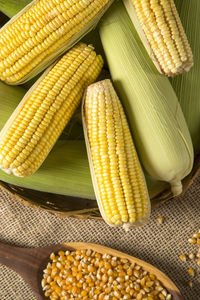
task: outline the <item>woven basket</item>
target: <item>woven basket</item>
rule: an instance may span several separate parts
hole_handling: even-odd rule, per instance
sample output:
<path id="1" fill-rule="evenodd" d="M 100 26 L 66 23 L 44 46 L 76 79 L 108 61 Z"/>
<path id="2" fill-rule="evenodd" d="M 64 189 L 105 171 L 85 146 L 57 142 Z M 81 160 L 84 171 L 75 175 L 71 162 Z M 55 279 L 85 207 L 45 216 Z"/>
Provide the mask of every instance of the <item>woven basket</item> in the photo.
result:
<path id="1" fill-rule="evenodd" d="M 73 217 L 85 219 L 91 218 L 96 219 L 102 219 L 96 201 L 88 199 L 78 198 L 73 197 L 47 193 L 23 188 L 10 184 L 0 181 L 0 187 L 8 192 L 13 200 L 18 201 L 28 206 L 38 209 L 47 211 L 51 213 L 56 214 L 61 217 Z M 192 183 L 195 178 L 200 174 L 200 155 L 196 158 L 192 172 L 183 180 L 183 193 L 187 190 Z M 170 191 L 171 190 L 163 190 L 163 191 L 151 199 L 153 209 L 157 207 L 166 201 L 174 198 Z M 0 27 L 9 20 L 0 10 Z"/>
<path id="2" fill-rule="evenodd" d="M 93 200 L 59 195 L 36 191 L 19 187 L 0 181 L 0 185 L 2 189 L 6 190 L 10 195 L 13 200 L 18 201 L 26 205 L 37 209 L 44 210 L 57 215 L 60 217 L 73 217 L 85 219 L 91 218 L 94 219 L 102 219 L 97 205 L 97 202 Z M 187 190 L 194 180 L 200 173 L 200 154 L 195 160 L 194 166 L 191 172 L 183 181 L 183 193 Z M 164 190 L 153 198 L 151 200 L 152 205 L 153 209 L 154 209 L 165 202 L 174 198 L 170 191 L 171 190 Z"/>

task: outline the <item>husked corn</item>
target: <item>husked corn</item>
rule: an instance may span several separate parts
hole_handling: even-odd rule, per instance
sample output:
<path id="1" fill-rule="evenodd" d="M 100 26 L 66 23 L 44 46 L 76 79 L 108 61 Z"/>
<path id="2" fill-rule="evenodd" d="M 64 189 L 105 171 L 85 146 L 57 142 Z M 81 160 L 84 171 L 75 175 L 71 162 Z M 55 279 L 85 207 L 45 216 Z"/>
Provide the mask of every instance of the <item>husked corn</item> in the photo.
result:
<path id="1" fill-rule="evenodd" d="M 85 34 L 92 29 L 111 2 L 107 0 L 38 0 L 32 2 L 30 6 L 26 7 L 18 16 L 12 18 L 10 22 L 3 27 L 0 31 L 0 79 L 10 84 L 15 84 L 25 82 L 41 71 L 73 45 L 78 40 Z"/>
<path id="2" fill-rule="evenodd" d="M 103 254 L 90 250 L 79 250 L 71 252 L 69 251 L 64 252 L 60 250 L 56 256 L 53 252 L 50 256 L 51 263 L 49 263 L 44 271 L 43 278 L 41 284 L 46 297 L 49 297 L 51 300 L 56 299 L 66 300 L 64 299 L 80 299 L 84 300 L 91 299 L 109 299 L 115 300 L 120 299 L 140 299 L 157 300 L 161 299 L 170 300 L 172 297 L 156 276 L 148 272 L 138 265 L 126 259 L 121 258 L 106 254 L 102 255 Z"/>
<path id="3" fill-rule="evenodd" d="M 144 40 L 143 31 L 155 58 L 152 60 L 157 62 L 161 71 L 168 76 L 174 76 L 190 70 L 193 65 L 193 57 L 191 49 L 185 33 L 180 19 L 173 0 L 124 0 L 125 5 L 130 16 L 137 29 L 139 34 L 142 38 L 143 42 Z M 139 29 L 142 28 L 143 32 Z"/>
<path id="4" fill-rule="evenodd" d="M 65 55 L 39 79 L 35 86 L 25 96 L 3 129 L 0 136 L 0 167 L 6 172 L 20 177 L 24 177 L 33 174 L 40 166 L 48 154 L 64 128 L 72 116 L 74 112 L 80 103 L 84 90 L 87 86 L 96 80 L 101 70 L 103 63 L 101 56 L 97 56 L 92 46 L 81 43 L 73 48 Z"/>
<path id="5" fill-rule="evenodd" d="M 107 223 L 111 225 L 123 225 L 126 229 L 130 224 L 141 223 L 149 217 L 150 203 L 144 176 L 139 162 L 125 115 L 122 106 L 112 85 L 110 80 L 105 80 L 96 83 L 88 87 L 86 91 L 85 101 L 83 107 L 83 115 L 86 141 L 91 169 L 93 181 L 97 199 L 102 215 Z"/>

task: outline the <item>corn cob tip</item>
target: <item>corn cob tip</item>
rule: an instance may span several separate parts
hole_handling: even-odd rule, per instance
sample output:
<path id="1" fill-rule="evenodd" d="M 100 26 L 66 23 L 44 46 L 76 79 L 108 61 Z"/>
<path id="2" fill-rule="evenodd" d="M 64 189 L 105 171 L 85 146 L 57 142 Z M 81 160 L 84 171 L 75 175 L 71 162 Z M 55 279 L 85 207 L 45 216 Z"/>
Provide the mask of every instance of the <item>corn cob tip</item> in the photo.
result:
<path id="1" fill-rule="evenodd" d="M 169 183 L 171 184 L 171 189 L 173 196 L 177 196 L 181 194 L 183 190 L 182 182 L 180 181 L 175 181 L 177 182 L 173 182 Z"/>

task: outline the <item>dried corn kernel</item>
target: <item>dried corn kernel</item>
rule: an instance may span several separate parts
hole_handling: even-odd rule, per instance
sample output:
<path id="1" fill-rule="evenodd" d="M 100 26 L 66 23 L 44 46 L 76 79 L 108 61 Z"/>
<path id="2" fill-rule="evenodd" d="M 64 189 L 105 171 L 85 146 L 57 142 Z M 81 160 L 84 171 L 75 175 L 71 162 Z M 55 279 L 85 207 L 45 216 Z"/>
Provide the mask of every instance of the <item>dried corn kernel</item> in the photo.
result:
<path id="1" fill-rule="evenodd" d="M 163 217 L 162 216 L 158 216 L 157 220 L 159 224 L 162 224 L 163 222 Z"/>
<path id="2" fill-rule="evenodd" d="M 193 260 L 195 258 L 195 254 L 194 253 L 190 253 L 189 255 L 189 259 Z"/>
<path id="3" fill-rule="evenodd" d="M 199 233 L 194 233 L 193 236 L 193 238 L 198 239 L 200 239 L 200 233 L 198 232 Z"/>
<path id="4" fill-rule="evenodd" d="M 163 299 L 168 300 L 172 299 L 171 296 L 154 274 L 150 274 L 137 264 L 132 264 L 129 260 L 102 254 L 85 250 L 76 250 L 78 251 L 67 252 L 59 251 L 57 256 L 51 253 L 50 258 L 53 263 L 49 263 L 44 271 L 44 275 L 41 284 L 46 297 L 50 297 L 51 300 L 58 299 L 64 300 L 67 299 L 100 299 L 104 300 L 131 299 L 148 299 L 156 300 Z M 61 268 L 54 267 L 58 264 L 63 266 Z M 46 273 L 50 273 L 50 274 L 46 280 Z M 62 257 L 62 264 L 59 262 Z M 113 267 L 112 262 L 116 262 Z M 81 270 L 77 272 L 79 269 L 79 265 Z"/>
<path id="5" fill-rule="evenodd" d="M 190 244 L 196 244 L 197 243 L 197 239 L 195 238 L 189 238 L 188 241 Z"/>
<path id="6" fill-rule="evenodd" d="M 190 286 L 192 288 L 193 285 L 192 281 L 188 281 L 189 288 Z"/>
<path id="7" fill-rule="evenodd" d="M 182 254 L 179 256 L 180 260 L 181 260 L 185 262 L 187 259 L 186 255 L 184 254 Z"/>
<path id="8" fill-rule="evenodd" d="M 188 274 L 192 276 L 193 278 L 195 274 L 194 269 L 190 268 L 188 270 Z"/>

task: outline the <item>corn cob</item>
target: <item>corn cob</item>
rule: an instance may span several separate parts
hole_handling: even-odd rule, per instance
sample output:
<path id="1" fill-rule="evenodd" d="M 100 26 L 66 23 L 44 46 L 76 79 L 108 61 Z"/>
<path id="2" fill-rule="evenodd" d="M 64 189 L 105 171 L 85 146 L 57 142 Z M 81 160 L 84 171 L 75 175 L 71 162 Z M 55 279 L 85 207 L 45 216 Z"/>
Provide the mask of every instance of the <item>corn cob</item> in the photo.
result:
<path id="1" fill-rule="evenodd" d="M 137 156 L 124 112 L 121 104 L 109 79 L 95 83 L 87 88 L 83 109 L 84 130 L 94 188 L 101 213 L 105 221 L 110 225 L 122 225 L 127 228 L 131 225 L 140 225 L 148 219 L 150 211 L 150 202 L 143 173 Z"/>
<path id="2" fill-rule="evenodd" d="M 17 177 L 12 175 L 9 175 L 0 169 L 0 180 L 21 187 L 44 192 L 89 199 L 95 199 L 95 197 L 90 174 L 85 144 L 83 140 L 75 141 L 77 140 L 65 140 L 77 137 L 77 133 L 72 132 L 70 135 L 62 134 L 62 141 L 58 141 L 38 171 L 31 176 L 24 178 Z M 9 86 L 0 81 L 0 106 L 0 131 L 8 119 L 27 91 L 19 86 Z M 166 185 L 153 179 L 145 173 L 150 196 L 153 197 L 157 195 L 166 188 Z M 77 190 L 77 181 L 79 183 L 79 187 Z M 67 132 L 70 129 L 66 128 Z M 78 130 L 78 135 L 81 133 Z M 73 117 L 73 123 L 74 121 L 74 115 Z"/>
<path id="3" fill-rule="evenodd" d="M 69 0 L 35 0 L 14 17 L 0 30 L 0 79 L 10 84 L 17 84 L 25 82 L 29 80 L 43 70 L 87 33 L 94 27 L 102 15 L 110 4 L 112 0 L 80 0 L 80 2 L 76 0 L 71 1 Z"/>
<path id="4" fill-rule="evenodd" d="M 194 56 L 194 66 L 191 71 L 186 74 L 177 77 L 172 80 L 172 85 L 174 88 L 177 95 L 189 128 L 193 143 L 195 152 L 195 154 L 200 154 L 200 87 L 200 40 L 199 34 L 200 22 L 200 1 L 196 1 L 188 0 L 182 1 L 176 0 L 180 15 L 182 18 L 183 24 L 190 42 Z"/>
<path id="5" fill-rule="evenodd" d="M 103 18 L 100 27 L 100 34 L 109 67 L 114 84 L 128 115 L 132 131 L 140 157 L 142 163 L 149 174 L 159 180 L 169 182 L 171 185 L 173 194 L 176 195 L 180 194 L 182 190 L 181 180 L 190 173 L 193 165 L 193 149 L 190 135 L 182 112 L 176 96 L 172 88 L 168 79 L 158 73 L 148 56 L 122 3 L 116 1 Z"/>
<path id="6" fill-rule="evenodd" d="M 152 58 L 154 63 L 160 72 L 168 76 L 173 76 L 189 71 L 193 64 L 193 58 L 191 49 L 186 36 L 173 0 L 123 0 L 129 14 L 143 42 L 146 49 Z"/>
<path id="7" fill-rule="evenodd" d="M 92 46 L 81 43 L 73 48 L 65 55 L 40 78 L 29 92 L 25 96 L 3 129 L 0 136 L 0 167 L 8 173 L 21 177 L 29 176 L 35 172 L 40 166 L 46 157 L 76 109 L 80 103 L 82 95 L 86 86 L 95 81 L 101 70 L 103 63 L 101 56 L 96 56 Z"/>
<path id="8" fill-rule="evenodd" d="M 44 192 L 89 199 L 95 199 L 95 197 L 90 174 L 86 150 L 84 141 L 74 141 L 62 139 L 58 141 L 42 165 L 40 169 L 31 176 L 24 178 L 17 177 L 6 173 L 0 169 L 0 180 L 21 187 Z M 26 90 L 18 86 L 9 86 L 0 81 L 0 130 L 1 130 L 10 116 L 26 93 Z M 81 201 L 80 206 L 85 202 Z M 78 182 L 79 187 L 77 190 L 77 183 Z"/>

